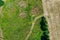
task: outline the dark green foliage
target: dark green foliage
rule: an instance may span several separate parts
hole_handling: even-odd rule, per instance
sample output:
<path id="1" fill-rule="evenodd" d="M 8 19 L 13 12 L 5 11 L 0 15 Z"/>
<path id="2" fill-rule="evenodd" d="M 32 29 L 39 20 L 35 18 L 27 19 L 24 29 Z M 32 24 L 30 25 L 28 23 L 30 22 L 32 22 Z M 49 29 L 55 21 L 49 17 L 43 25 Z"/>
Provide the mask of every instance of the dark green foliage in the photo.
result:
<path id="1" fill-rule="evenodd" d="M 45 31 L 48 30 L 47 26 L 47 22 L 44 16 L 42 17 L 41 18 L 40 26 L 41 30 Z"/>
<path id="2" fill-rule="evenodd" d="M 45 36 L 41 36 L 41 40 L 50 40 Z"/>
<path id="3" fill-rule="evenodd" d="M 50 40 L 49 37 L 49 35 L 47 34 L 47 30 L 46 33 L 45 31 L 41 37 L 41 40 Z"/>
<path id="4" fill-rule="evenodd" d="M 0 7 L 4 5 L 4 1 L 0 0 Z"/>
<path id="5" fill-rule="evenodd" d="M 49 35 L 47 34 L 49 34 L 47 22 L 45 17 L 43 17 L 45 16 L 41 17 L 40 27 L 43 32 L 43 35 L 41 36 L 41 40 L 49 40 Z"/>
<path id="6" fill-rule="evenodd" d="M 47 38 L 49 38 L 49 35 L 45 32 L 42 34 Z"/>

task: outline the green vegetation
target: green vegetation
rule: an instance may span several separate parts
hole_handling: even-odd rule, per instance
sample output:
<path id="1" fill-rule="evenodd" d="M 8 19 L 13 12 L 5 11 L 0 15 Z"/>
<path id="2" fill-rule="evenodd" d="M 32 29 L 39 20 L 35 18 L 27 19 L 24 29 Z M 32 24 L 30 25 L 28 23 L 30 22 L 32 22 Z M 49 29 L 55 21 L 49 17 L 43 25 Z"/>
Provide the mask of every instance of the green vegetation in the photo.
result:
<path id="1" fill-rule="evenodd" d="M 4 5 L 4 1 L 0 0 L 0 7 Z"/>
<path id="2" fill-rule="evenodd" d="M 28 6 L 26 8 L 25 7 L 20 7 L 21 5 L 19 4 L 21 2 L 20 0 L 8 0 L 5 3 L 2 9 L 3 11 L 1 13 L 3 16 L 2 15 L 0 19 L 1 21 L 0 22 L 1 23 L 0 26 L 1 26 L 3 32 L 4 40 L 24 40 L 29 32 L 30 31 L 31 26 L 34 19 L 36 16 L 34 18 L 32 17 L 31 11 L 35 6 L 37 7 L 38 6 L 39 9 L 41 9 L 39 10 L 40 11 L 39 14 L 37 16 L 42 14 L 43 15 L 42 3 L 41 0 L 38 0 L 36 1 L 36 0 L 28 0 L 28 4 L 27 4 Z M 40 22 L 40 19 L 36 22 L 35 27 L 34 27 L 32 35 L 29 37 L 29 40 L 41 40 L 41 36 L 43 32 L 42 32 L 42 30 L 40 29 L 40 24 L 39 23 Z M 26 12 L 27 15 L 27 17 L 23 18 L 25 15 L 22 14 L 22 17 L 20 16 L 19 15 L 21 14 L 21 12 Z M 22 4 L 22 6 L 25 6 L 25 4 Z M 26 0 L 23 1 L 27 2 Z M 2 3 L 3 4 L 3 3 Z M 36 5 L 37 5 L 37 6 Z M 37 14 L 37 13 L 36 13 Z"/>
<path id="3" fill-rule="evenodd" d="M 41 17 L 41 19 L 40 26 L 41 30 L 45 31 L 48 30 L 47 22 L 45 17 Z"/>
<path id="4" fill-rule="evenodd" d="M 43 32 L 43 35 L 41 36 L 41 40 L 49 40 L 49 35 L 48 24 L 45 17 L 43 17 L 45 16 L 41 17 L 40 27 Z"/>
<path id="5" fill-rule="evenodd" d="M 43 35 L 43 31 L 40 29 L 40 25 L 39 22 L 40 24 L 40 19 L 36 21 L 34 28 L 32 32 L 32 34 L 29 38 L 29 40 L 41 40 L 41 36 Z"/>

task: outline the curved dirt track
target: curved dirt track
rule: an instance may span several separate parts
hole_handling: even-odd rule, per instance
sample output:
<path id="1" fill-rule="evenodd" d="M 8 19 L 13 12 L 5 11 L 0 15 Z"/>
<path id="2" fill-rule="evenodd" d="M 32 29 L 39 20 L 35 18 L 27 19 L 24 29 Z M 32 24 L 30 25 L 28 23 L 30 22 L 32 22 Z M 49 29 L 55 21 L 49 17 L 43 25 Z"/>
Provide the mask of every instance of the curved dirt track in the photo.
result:
<path id="1" fill-rule="evenodd" d="M 2 29 L 0 27 L 0 40 L 4 40 L 3 39 Z"/>
<path id="2" fill-rule="evenodd" d="M 34 27 L 36 21 L 44 15 L 40 15 L 36 17 L 32 23 L 30 30 L 25 39 L 26 40 L 28 40 L 32 33 L 32 31 Z"/>
<path id="3" fill-rule="evenodd" d="M 50 40 L 60 40 L 60 0 L 42 0 L 43 7 L 44 11 L 44 15 L 46 18 L 48 22 L 49 29 L 50 35 L 49 33 L 50 37 Z"/>
<path id="4" fill-rule="evenodd" d="M 0 40 L 3 40 L 3 33 L 0 25 Z M 3 14 L 1 13 L 2 11 L 2 7 L 0 7 L 0 15 L 2 18 Z M 0 21 L 1 23 L 1 19 Z"/>

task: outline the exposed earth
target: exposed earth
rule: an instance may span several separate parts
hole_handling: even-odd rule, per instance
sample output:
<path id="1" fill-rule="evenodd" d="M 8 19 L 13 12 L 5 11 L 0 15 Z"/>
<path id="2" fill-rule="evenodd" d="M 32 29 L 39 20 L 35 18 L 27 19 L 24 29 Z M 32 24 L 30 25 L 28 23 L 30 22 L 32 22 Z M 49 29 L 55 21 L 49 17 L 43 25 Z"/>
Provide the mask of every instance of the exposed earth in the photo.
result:
<path id="1" fill-rule="evenodd" d="M 60 29 L 60 0 L 42 0 L 44 12 L 44 16 L 45 16 L 48 22 L 49 29 L 50 35 L 50 40 L 60 40 L 60 31 L 59 33 Z"/>

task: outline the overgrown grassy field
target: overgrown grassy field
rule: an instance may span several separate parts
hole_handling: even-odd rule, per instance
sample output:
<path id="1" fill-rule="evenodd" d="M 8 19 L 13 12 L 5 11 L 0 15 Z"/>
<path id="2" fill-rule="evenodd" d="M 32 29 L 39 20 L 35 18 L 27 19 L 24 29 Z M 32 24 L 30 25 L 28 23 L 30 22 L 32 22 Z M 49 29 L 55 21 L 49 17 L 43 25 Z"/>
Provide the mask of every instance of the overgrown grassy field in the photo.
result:
<path id="1" fill-rule="evenodd" d="M 0 24 L 1 28 L 3 32 L 3 34 L 4 40 L 24 40 L 29 32 L 33 21 L 35 17 L 40 16 L 38 15 L 43 15 L 42 3 L 41 0 L 6 0 L 5 2 L 4 0 L 4 5 L 2 6 L 2 10 L 0 14 L 0 21 L 1 19 Z M 29 38 L 29 40 L 41 40 L 41 36 L 43 32 L 42 31 L 40 28 L 40 23 L 39 25 L 40 20 L 41 19 L 37 20 L 37 23 L 36 21 L 35 26 L 31 35 Z"/>

